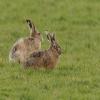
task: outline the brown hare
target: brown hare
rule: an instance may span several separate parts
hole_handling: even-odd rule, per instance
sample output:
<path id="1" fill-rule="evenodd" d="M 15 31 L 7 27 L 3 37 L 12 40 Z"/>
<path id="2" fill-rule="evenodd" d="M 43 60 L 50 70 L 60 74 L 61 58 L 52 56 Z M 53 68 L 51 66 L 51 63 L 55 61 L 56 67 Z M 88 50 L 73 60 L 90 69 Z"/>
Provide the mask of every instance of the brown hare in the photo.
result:
<path id="1" fill-rule="evenodd" d="M 18 63 L 24 62 L 24 61 L 31 52 L 38 50 L 41 48 L 41 34 L 38 32 L 37 31 L 34 24 L 33 24 L 31 20 L 27 19 L 26 21 L 29 27 L 30 32 L 30 36 L 25 38 L 22 38 L 20 39 L 16 42 L 15 43 L 12 48 L 9 54 L 9 60 L 11 61 L 15 61 L 20 62 Z"/>
<path id="2" fill-rule="evenodd" d="M 53 69 L 56 65 L 60 55 L 61 55 L 61 48 L 55 39 L 55 35 L 53 34 L 47 34 L 47 38 L 50 42 L 51 44 L 48 50 L 40 51 L 33 52 L 31 55 L 30 53 L 30 55 L 27 59 L 23 64 L 25 68 L 31 67 L 35 68 L 39 68 L 43 67 L 49 69 Z"/>

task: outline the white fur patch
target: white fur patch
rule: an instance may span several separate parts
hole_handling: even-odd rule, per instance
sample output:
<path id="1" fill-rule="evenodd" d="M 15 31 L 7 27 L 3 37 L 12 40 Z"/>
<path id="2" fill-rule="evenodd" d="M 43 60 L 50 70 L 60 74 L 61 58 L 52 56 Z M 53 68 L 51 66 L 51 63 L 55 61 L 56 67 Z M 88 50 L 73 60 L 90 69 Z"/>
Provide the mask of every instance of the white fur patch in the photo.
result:
<path id="1" fill-rule="evenodd" d="M 15 58 L 12 58 L 12 49 L 18 44 L 22 44 L 20 43 L 24 42 L 24 38 L 21 38 L 17 41 L 16 41 L 12 47 L 11 51 L 10 49 L 9 58 L 10 63 L 11 62 L 15 62 Z"/>
<path id="2" fill-rule="evenodd" d="M 24 38 L 21 38 L 15 42 L 12 48 L 16 45 L 18 44 L 22 44 L 20 43 L 24 42 Z"/>
<path id="3" fill-rule="evenodd" d="M 24 38 L 20 38 L 17 42 L 18 43 L 24 42 Z"/>

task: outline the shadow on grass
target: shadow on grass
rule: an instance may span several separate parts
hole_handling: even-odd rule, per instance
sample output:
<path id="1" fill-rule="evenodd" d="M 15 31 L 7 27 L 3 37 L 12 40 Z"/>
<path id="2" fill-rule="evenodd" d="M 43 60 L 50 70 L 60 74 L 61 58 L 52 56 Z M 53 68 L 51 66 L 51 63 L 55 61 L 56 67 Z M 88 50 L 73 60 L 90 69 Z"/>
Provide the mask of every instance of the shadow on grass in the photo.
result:
<path id="1" fill-rule="evenodd" d="M 13 73 L 15 72 L 16 73 L 17 72 L 19 74 L 24 74 L 30 76 L 36 75 L 51 76 L 51 77 L 54 76 L 60 77 L 61 75 L 61 77 L 64 76 L 68 76 L 71 75 L 69 76 L 77 75 L 81 72 L 79 72 L 79 67 L 76 66 L 76 67 L 73 65 L 69 66 L 65 65 L 67 66 L 62 66 L 52 69 L 53 70 L 41 68 L 40 69 L 36 69 L 30 68 L 24 69 L 22 65 L 14 63 L 8 63 L 7 65 L 9 66 L 4 69 L 7 70 L 8 70 Z M 4 65 L 5 67 L 5 64 Z"/>
<path id="2" fill-rule="evenodd" d="M 56 77 L 61 76 L 62 77 L 63 76 L 67 76 L 71 75 L 78 74 L 77 70 L 78 69 L 74 67 L 70 67 L 64 66 L 66 67 L 61 67 L 53 69 L 54 70 L 42 69 L 44 68 L 40 69 L 31 69 L 33 68 L 24 69 L 24 68 L 20 70 L 24 71 L 24 73 L 28 73 L 26 74 L 31 75 L 35 73 L 35 74 L 39 74 L 49 76 L 58 76 Z"/>

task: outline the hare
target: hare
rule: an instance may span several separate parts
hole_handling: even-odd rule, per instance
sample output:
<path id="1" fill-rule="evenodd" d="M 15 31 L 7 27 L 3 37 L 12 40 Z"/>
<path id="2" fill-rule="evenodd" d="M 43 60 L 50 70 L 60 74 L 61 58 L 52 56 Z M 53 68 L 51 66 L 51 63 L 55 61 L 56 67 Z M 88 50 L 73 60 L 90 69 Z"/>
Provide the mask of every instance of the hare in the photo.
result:
<path id="1" fill-rule="evenodd" d="M 27 59 L 23 64 L 25 68 L 31 67 L 35 68 L 39 68 L 43 67 L 47 69 L 53 69 L 56 65 L 60 55 L 61 55 L 61 48 L 58 44 L 55 39 L 55 35 L 53 34 L 47 34 L 47 39 L 49 40 L 51 44 L 48 50 L 40 51 L 33 52 L 31 55 L 30 53 L 30 55 Z"/>
<path id="2" fill-rule="evenodd" d="M 9 59 L 10 61 L 14 61 L 15 63 L 15 61 L 20 62 L 18 63 L 24 62 L 25 58 L 27 58 L 27 57 L 30 53 L 40 49 L 41 47 L 41 34 L 36 30 L 35 26 L 32 22 L 31 20 L 27 19 L 26 21 L 29 27 L 30 32 L 30 36 L 26 37 L 27 38 L 22 38 L 20 39 L 16 42 L 15 43 L 11 49 L 10 53 L 9 54 Z"/>

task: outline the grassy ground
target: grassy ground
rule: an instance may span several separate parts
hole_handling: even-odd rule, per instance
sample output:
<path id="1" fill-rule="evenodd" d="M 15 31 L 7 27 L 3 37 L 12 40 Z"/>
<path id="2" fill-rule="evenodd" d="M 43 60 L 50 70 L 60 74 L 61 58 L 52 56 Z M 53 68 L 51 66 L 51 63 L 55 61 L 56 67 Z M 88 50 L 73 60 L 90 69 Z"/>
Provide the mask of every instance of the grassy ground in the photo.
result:
<path id="1" fill-rule="evenodd" d="M 2 0 L 0 3 L 0 100 L 100 100 L 100 43 L 100 0 Z M 60 59 L 60 61 L 56 68 L 52 71 L 40 70 L 24 70 L 21 65 L 15 64 L 10 64 L 8 61 L 8 57 L 9 51 L 12 45 L 15 41 L 21 37 L 24 37 L 28 35 L 28 30 L 25 22 L 25 18 L 31 18 L 34 22 L 42 34 L 44 38 L 44 40 L 42 44 L 42 48 L 48 48 L 48 44 L 46 40 L 45 34 L 43 33 L 45 30 L 54 31 L 63 50 L 63 53 Z"/>

